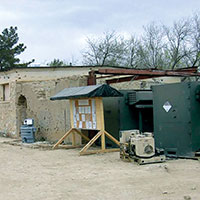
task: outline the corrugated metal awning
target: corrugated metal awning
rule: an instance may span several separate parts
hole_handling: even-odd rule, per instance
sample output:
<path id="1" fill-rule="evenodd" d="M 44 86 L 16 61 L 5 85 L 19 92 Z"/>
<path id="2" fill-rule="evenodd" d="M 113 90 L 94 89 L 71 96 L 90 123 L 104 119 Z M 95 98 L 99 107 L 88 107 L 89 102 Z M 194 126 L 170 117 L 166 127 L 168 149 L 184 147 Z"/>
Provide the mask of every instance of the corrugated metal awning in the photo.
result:
<path id="1" fill-rule="evenodd" d="M 116 97 L 123 96 L 123 94 L 119 92 L 119 91 L 112 87 L 106 84 L 102 84 L 104 85 L 94 85 L 88 86 L 76 87 L 66 88 L 58 93 L 54 96 L 49 99 L 52 100 L 58 100 L 67 99 L 82 98 L 87 97 L 85 98 L 94 97 Z"/>

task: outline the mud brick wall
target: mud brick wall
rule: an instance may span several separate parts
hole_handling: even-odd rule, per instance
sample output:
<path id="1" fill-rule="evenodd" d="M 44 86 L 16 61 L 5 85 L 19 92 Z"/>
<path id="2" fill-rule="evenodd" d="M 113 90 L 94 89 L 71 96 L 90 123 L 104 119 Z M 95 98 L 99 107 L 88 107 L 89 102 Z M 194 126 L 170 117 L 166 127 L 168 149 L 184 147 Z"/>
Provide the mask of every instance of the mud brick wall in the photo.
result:
<path id="1" fill-rule="evenodd" d="M 16 85 L 14 81 L 12 82 L 10 82 L 10 100 L 8 101 L 4 101 L 0 103 L 0 135 L 7 136 L 16 137 L 16 120 L 15 103 L 15 93 Z"/>
<path id="2" fill-rule="evenodd" d="M 34 67 L 32 68 L 18 68 L 7 71 L 0 72 L 0 135 L 8 136 L 16 138 L 20 138 L 20 128 L 25 118 L 33 118 L 35 122 L 35 127 L 37 128 L 36 139 L 39 140 L 43 139 L 54 142 L 60 138 L 70 128 L 69 109 L 69 103 L 67 100 L 57 101 L 50 101 L 50 97 L 67 87 L 83 86 L 87 85 L 87 76 L 90 69 L 89 67 L 50 67 Z M 8 100 L 3 99 L 3 89 L 5 84 L 9 85 L 10 95 Z"/>
<path id="3" fill-rule="evenodd" d="M 50 97 L 54 95 L 63 89 L 68 87 L 72 87 L 83 86 L 87 85 L 87 76 L 71 76 L 69 77 L 56 79 L 54 80 L 25 81 L 17 80 L 9 82 L 10 92 L 10 101 L 1 101 L 0 106 L 0 135 L 16 138 L 20 137 L 20 128 L 25 118 L 33 118 L 37 129 L 36 138 L 38 140 L 45 140 L 54 142 L 60 138 L 64 135 L 66 131 L 70 129 L 70 123 L 69 102 L 68 100 L 52 101 L 51 102 Z"/>
<path id="4" fill-rule="evenodd" d="M 64 135 L 66 131 L 70 129 L 70 117 L 69 100 L 63 100 L 51 101 L 50 97 L 54 95 L 58 92 L 65 88 L 70 87 L 84 86 L 87 85 L 87 78 L 83 76 L 82 77 L 78 76 L 73 76 L 64 79 L 52 80 L 48 81 L 18 82 L 16 88 L 16 94 L 18 101 L 21 96 L 25 97 L 26 101 L 26 107 L 23 111 L 20 106 L 16 101 L 16 113 L 18 119 L 17 122 L 17 134 L 19 134 L 21 124 L 24 118 L 33 118 L 35 123 L 35 127 L 37 128 L 36 139 L 39 140 L 45 140 L 54 142 L 60 138 Z"/>

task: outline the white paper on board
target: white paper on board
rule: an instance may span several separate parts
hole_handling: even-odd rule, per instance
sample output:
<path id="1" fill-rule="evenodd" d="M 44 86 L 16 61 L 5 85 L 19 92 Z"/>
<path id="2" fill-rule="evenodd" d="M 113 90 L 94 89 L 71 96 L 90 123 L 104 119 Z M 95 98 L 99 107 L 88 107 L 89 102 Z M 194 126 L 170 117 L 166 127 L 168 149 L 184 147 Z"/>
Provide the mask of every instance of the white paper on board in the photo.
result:
<path id="1" fill-rule="evenodd" d="M 93 129 L 96 129 L 96 122 L 93 122 Z"/>
<path id="2" fill-rule="evenodd" d="M 79 128 L 82 128 L 82 121 L 80 121 L 79 124 Z"/>
<path id="3" fill-rule="evenodd" d="M 89 121 L 89 129 L 92 129 L 92 123 L 93 122 Z"/>
<path id="4" fill-rule="evenodd" d="M 95 100 L 93 98 L 92 103 L 92 113 L 96 113 L 96 109 Z"/>
<path id="5" fill-rule="evenodd" d="M 89 129 L 89 121 L 86 121 L 86 129 Z"/>
<path id="6" fill-rule="evenodd" d="M 88 107 L 85 107 L 85 114 L 90 114 L 91 112 L 90 106 L 86 106 Z"/>
<path id="7" fill-rule="evenodd" d="M 82 114 L 81 117 L 82 121 L 83 121 L 87 120 L 85 118 L 85 114 Z"/>
<path id="8" fill-rule="evenodd" d="M 95 122 L 96 122 L 96 114 L 94 112 L 92 115 L 92 121 Z"/>
<path id="9" fill-rule="evenodd" d="M 80 119 L 79 114 L 76 114 L 76 120 L 79 121 Z"/>
<path id="10" fill-rule="evenodd" d="M 89 100 L 85 99 L 83 100 L 78 100 L 78 105 L 85 106 L 89 105 Z"/>

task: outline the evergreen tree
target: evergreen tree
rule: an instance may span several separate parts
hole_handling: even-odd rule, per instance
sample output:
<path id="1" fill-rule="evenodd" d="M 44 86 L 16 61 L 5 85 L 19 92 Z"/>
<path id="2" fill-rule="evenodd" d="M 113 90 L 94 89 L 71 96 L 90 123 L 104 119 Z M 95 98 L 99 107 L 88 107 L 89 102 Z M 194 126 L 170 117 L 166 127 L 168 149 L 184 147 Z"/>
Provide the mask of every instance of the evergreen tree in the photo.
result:
<path id="1" fill-rule="evenodd" d="M 12 27 L 12 25 L 9 29 L 7 28 L 2 31 L 2 34 L 0 34 L 0 70 L 4 70 L 9 69 L 13 67 L 22 66 L 26 66 L 35 60 L 31 60 L 33 61 L 27 63 L 19 64 L 20 60 L 20 59 L 15 56 L 17 56 L 23 52 L 26 48 L 26 47 L 23 43 L 19 43 L 18 45 L 19 38 L 17 32 L 17 27 Z"/>

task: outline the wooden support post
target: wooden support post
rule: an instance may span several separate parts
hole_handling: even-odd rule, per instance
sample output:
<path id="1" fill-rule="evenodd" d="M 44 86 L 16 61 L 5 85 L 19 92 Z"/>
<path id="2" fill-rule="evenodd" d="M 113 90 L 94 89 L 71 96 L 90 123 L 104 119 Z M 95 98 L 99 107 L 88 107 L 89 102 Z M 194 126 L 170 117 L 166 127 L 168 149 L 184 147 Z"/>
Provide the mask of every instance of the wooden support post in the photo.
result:
<path id="1" fill-rule="evenodd" d="M 97 122 L 97 130 L 105 130 L 104 121 L 104 115 L 103 102 L 102 98 L 96 98 L 96 112 L 97 120 L 96 118 Z"/>
<path id="2" fill-rule="evenodd" d="M 72 128 L 68 131 L 67 132 L 55 145 L 54 144 L 53 149 L 54 149 L 60 144 L 61 144 L 62 141 L 69 135 L 70 135 L 73 130 L 73 128 Z"/>
<path id="3" fill-rule="evenodd" d="M 103 149 L 99 150 L 93 150 L 82 152 L 80 152 L 80 155 L 88 155 L 92 154 L 101 153 L 116 152 L 119 152 L 120 151 L 119 148 L 111 148 L 113 149 L 109 149 L 101 150 Z"/>
<path id="4" fill-rule="evenodd" d="M 72 133 L 72 147 L 75 147 L 76 145 L 76 138 L 75 133 L 80 135 L 82 137 L 87 141 L 90 141 L 90 139 L 78 130 L 74 128 L 72 128 L 57 142 L 53 147 L 54 150 L 59 144 L 61 144 L 64 139 Z"/>
<path id="5" fill-rule="evenodd" d="M 72 146 L 76 146 L 76 139 L 75 134 L 76 133 L 72 132 Z"/>
<path id="6" fill-rule="evenodd" d="M 106 149 L 105 140 L 105 136 L 106 136 L 115 143 L 119 146 L 121 146 L 120 145 L 119 141 L 114 138 L 114 137 L 104 130 L 99 131 L 91 140 L 86 136 L 78 130 L 74 128 L 72 128 L 56 143 L 53 147 L 54 150 L 60 144 L 61 144 L 64 139 L 72 133 L 72 146 L 69 146 L 65 145 L 65 147 L 63 146 L 65 148 L 69 148 L 67 149 L 79 147 L 81 146 L 76 146 L 76 142 L 75 133 L 79 134 L 80 135 L 88 141 L 90 141 L 81 149 L 80 154 L 81 155 L 87 155 L 97 153 L 101 153 L 112 152 L 119 151 L 119 147 L 118 149 Z M 87 152 L 86 152 L 99 137 L 101 137 L 101 149 L 99 150 L 95 150 Z"/>
<path id="7" fill-rule="evenodd" d="M 101 149 L 104 150 L 105 150 L 106 147 L 105 142 L 105 134 L 102 130 L 101 141 Z"/>
<path id="8" fill-rule="evenodd" d="M 78 129 L 74 129 L 74 131 L 84 138 L 86 141 L 90 141 L 91 140 L 80 131 Z"/>
<path id="9" fill-rule="evenodd" d="M 102 131 L 100 131 L 88 142 L 80 152 L 81 154 L 81 152 L 85 152 L 98 138 L 102 135 Z"/>
<path id="10" fill-rule="evenodd" d="M 72 149 L 79 148 L 83 148 L 83 145 L 78 145 L 74 146 L 70 145 L 60 145 L 56 148 L 61 149 Z"/>
<path id="11" fill-rule="evenodd" d="M 109 138 L 115 143 L 119 146 L 120 146 L 120 142 L 117 140 L 111 135 L 106 131 L 104 131 L 104 132 L 108 138 Z"/>
<path id="12" fill-rule="evenodd" d="M 105 144 L 105 136 L 106 136 L 115 143 L 119 146 L 120 146 L 120 145 L 119 141 L 114 138 L 114 137 L 104 130 L 102 130 L 98 132 L 88 143 L 80 152 L 80 155 L 86 155 L 98 153 L 115 152 L 121 150 L 118 148 L 110 149 L 106 149 Z M 100 136 L 101 138 L 101 149 L 99 150 L 94 150 L 86 152 L 88 149 Z"/>

